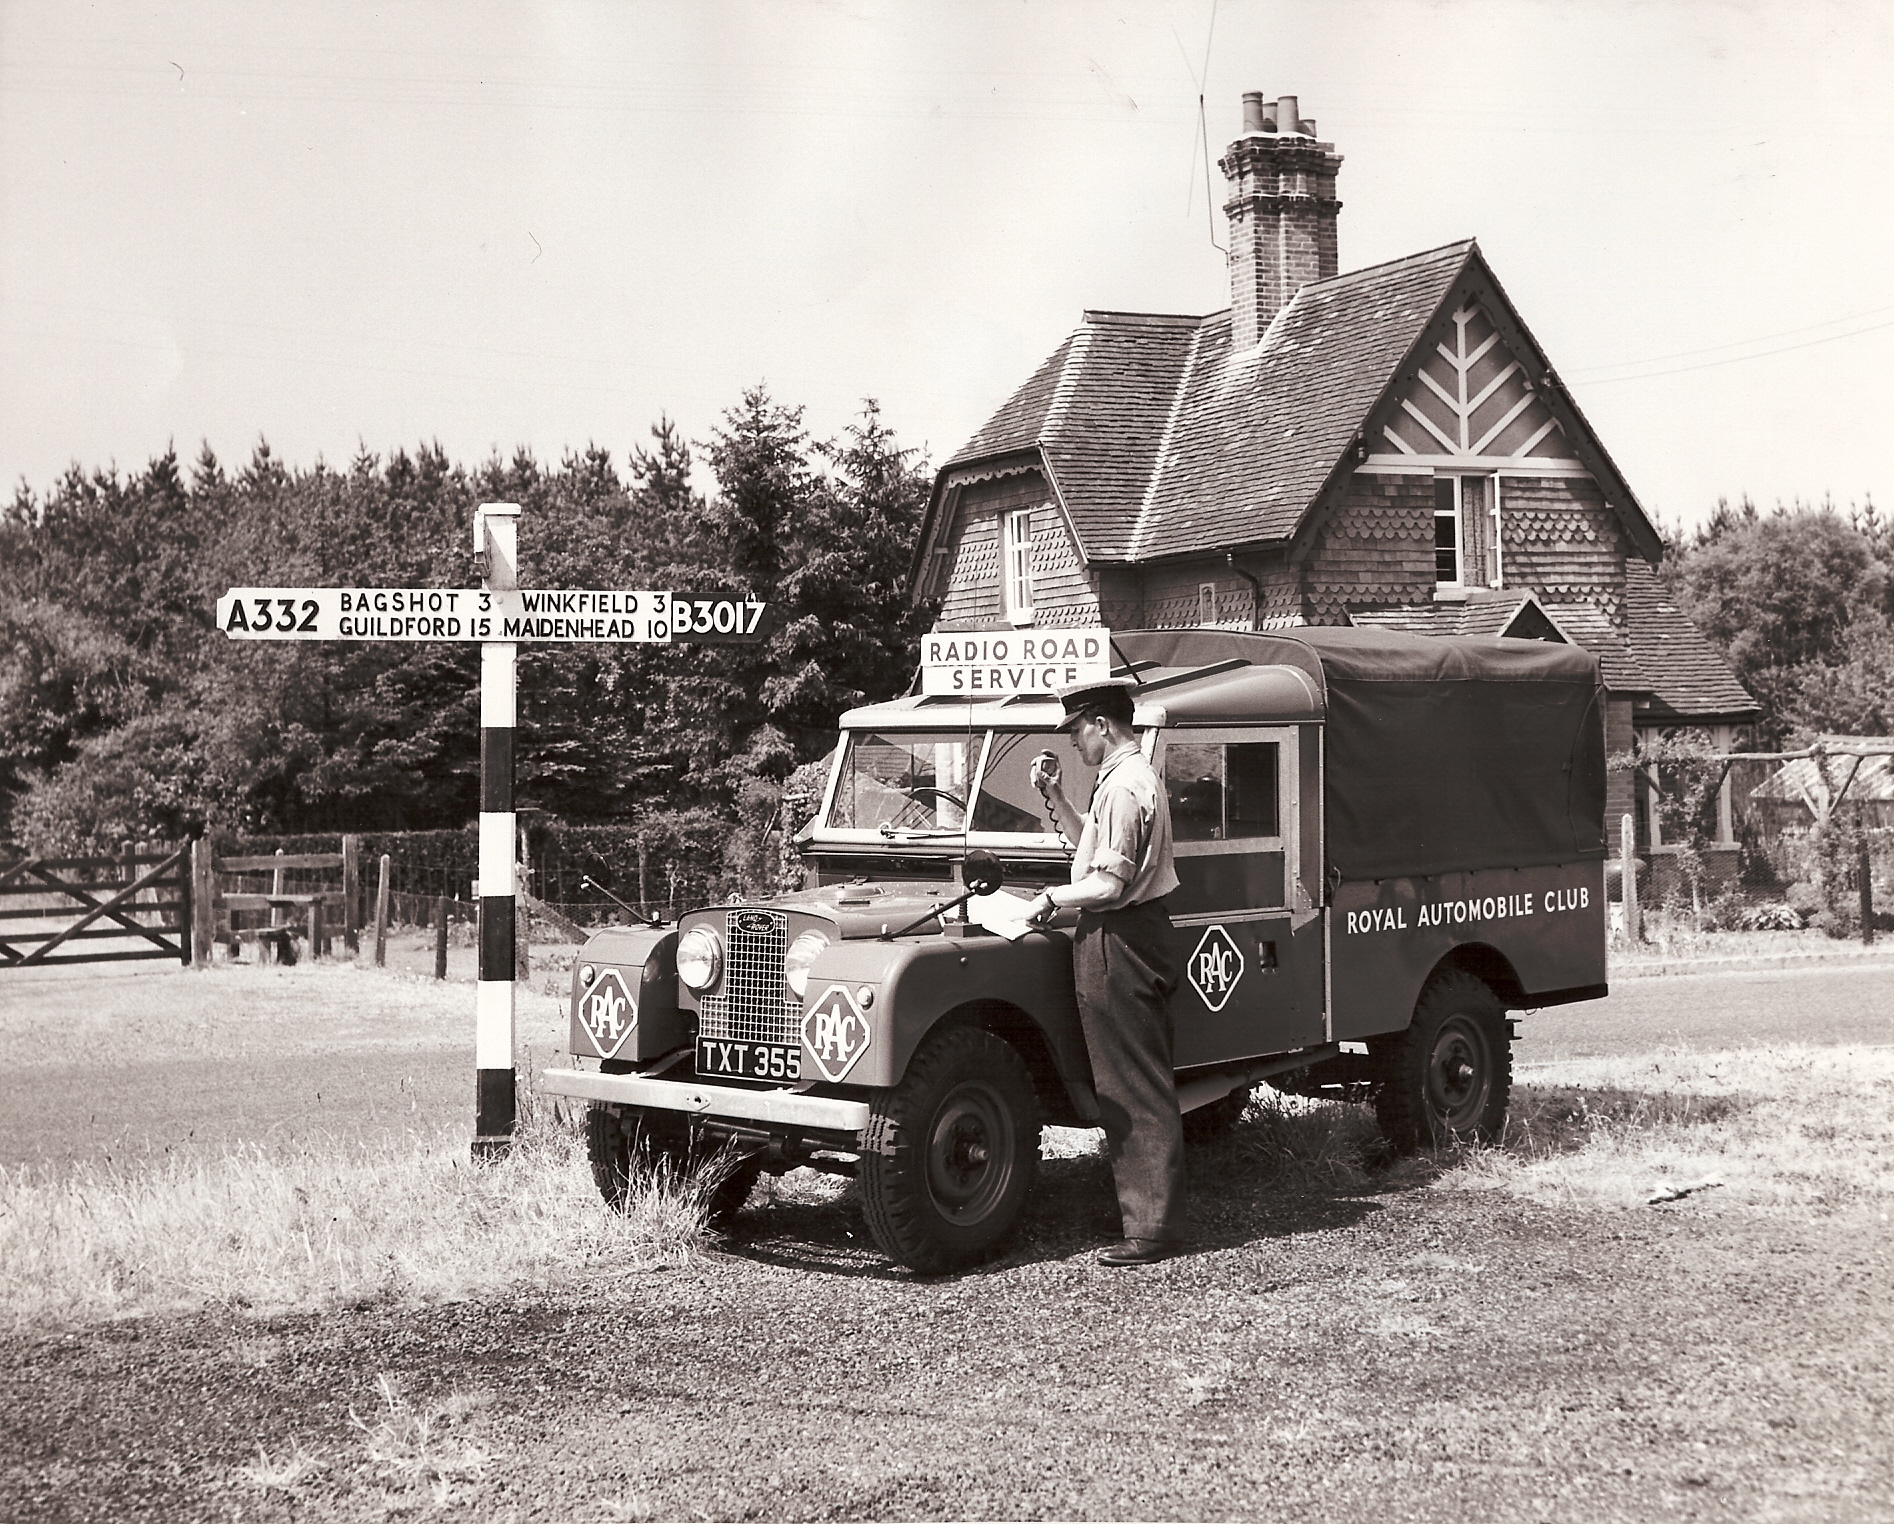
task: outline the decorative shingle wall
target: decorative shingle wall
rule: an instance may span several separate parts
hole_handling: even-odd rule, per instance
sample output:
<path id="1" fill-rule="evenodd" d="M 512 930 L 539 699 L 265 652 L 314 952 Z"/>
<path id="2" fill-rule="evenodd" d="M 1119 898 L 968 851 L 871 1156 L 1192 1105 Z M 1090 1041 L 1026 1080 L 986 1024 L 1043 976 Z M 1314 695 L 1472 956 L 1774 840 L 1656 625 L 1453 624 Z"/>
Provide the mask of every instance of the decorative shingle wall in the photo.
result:
<path id="1" fill-rule="evenodd" d="M 1433 543 L 1434 486 L 1432 477 L 1358 473 L 1351 481 L 1342 501 L 1326 522 L 1304 567 L 1305 619 L 1314 624 L 1346 624 L 1346 604 L 1431 603 L 1435 583 Z"/>
<path id="2" fill-rule="evenodd" d="M 1625 559 L 1632 552 L 1617 515 L 1609 508 L 1597 484 L 1590 479 L 1502 477 L 1500 486 L 1503 583 L 1508 587 L 1527 587 L 1550 602 L 1587 601 L 1601 608 L 1615 625 L 1625 623 Z"/>
<path id="3" fill-rule="evenodd" d="M 1059 628 L 1099 623 L 1099 602 L 1064 520 L 1052 503 L 1044 479 L 1038 472 L 1027 472 L 962 487 L 948 538 L 949 570 L 939 618 L 944 627 L 999 623 L 1005 621 L 1001 558 L 1001 524 L 1006 514 L 1023 508 L 1032 510 L 1034 603 L 1037 624 Z"/>
<path id="4" fill-rule="evenodd" d="M 1255 604 L 1249 584 L 1232 573 L 1221 556 L 1212 561 L 1175 563 L 1149 569 L 1144 580 L 1143 619 L 1145 628 L 1195 627 L 1203 622 L 1199 592 L 1200 584 L 1209 583 L 1214 588 L 1211 624 L 1229 628 L 1250 629 Z"/>

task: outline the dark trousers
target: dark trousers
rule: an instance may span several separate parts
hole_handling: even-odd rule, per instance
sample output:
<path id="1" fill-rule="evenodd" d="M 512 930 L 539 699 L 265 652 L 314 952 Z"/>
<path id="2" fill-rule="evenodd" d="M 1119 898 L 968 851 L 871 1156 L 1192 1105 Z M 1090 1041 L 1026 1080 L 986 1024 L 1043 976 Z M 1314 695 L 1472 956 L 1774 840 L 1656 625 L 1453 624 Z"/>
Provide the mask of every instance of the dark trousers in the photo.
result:
<path id="1" fill-rule="evenodd" d="M 1119 1199 L 1125 1237 L 1177 1241 L 1184 1232 L 1184 1152 L 1172 1059 L 1173 1037 L 1167 1002 L 1177 983 L 1170 922 L 1161 900 L 1127 909 L 1080 915 L 1073 945 L 1075 988 Z"/>

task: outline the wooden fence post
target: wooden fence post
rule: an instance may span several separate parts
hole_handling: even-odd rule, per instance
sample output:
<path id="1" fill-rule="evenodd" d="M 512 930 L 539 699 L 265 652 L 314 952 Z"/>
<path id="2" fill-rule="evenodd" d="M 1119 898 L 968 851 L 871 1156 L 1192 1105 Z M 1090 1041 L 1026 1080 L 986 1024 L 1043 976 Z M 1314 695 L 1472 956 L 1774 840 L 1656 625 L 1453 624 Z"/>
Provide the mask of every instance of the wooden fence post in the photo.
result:
<path id="1" fill-rule="evenodd" d="M 280 897 L 285 891 L 285 874 L 283 868 L 277 867 L 273 872 L 271 894 Z M 273 928 L 285 924 L 288 915 L 284 906 L 272 905 L 270 912 L 270 923 Z M 284 849 L 279 847 L 274 854 L 280 858 L 285 855 Z"/>
<path id="2" fill-rule="evenodd" d="M 312 900 L 309 906 L 307 928 L 308 957 L 313 963 L 321 957 L 324 932 L 324 918 L 322 901 L 318 898 Z"/>
<path id="3" fill-rule="evenodd" d="M 447 974 L 448 925 L 449 903 L 448 898 L 444 893 L 439 899 L 437 905 L 437 932 L 435 950 L 435 979 L 444 980 Z"/>
<path id="4" fill-rule="evenodd" d="M 1637 859 L 1635 851 L 1635 823 L 1632 815 L 1626 812 L 1621 819 L 1621 894 L 1624 911 L 1625 936 L 1628 942 L 1634 944 L 1641 940 L 1637 882 Z"/>
<path id="5" fill-rule="evenodd" d="M 375 923 L 376 932 L 375 945 L 375 962 L 377 967 L 385 967 L 390 892 L 391 854 L 383 853 L 380 858 L 379 880 L 376 900 Z"/>
<path id="6" fill-rule="evenodd" d="M 360 837 L 354 834 L 343 834 L 342 841 L 343 907 L 343 932 L 346 953 L 352 958 L 359 953 L 360 905 L 361 886 L 359 857 Z"/>
<path id="7" fill-rule="evenodd" d="M 193 887 L 191 940 L 193 966 L 210 967 L 214 958 L 216 878 L 212 841 L 207 835 L 192 841 L 189 871 Z"/>

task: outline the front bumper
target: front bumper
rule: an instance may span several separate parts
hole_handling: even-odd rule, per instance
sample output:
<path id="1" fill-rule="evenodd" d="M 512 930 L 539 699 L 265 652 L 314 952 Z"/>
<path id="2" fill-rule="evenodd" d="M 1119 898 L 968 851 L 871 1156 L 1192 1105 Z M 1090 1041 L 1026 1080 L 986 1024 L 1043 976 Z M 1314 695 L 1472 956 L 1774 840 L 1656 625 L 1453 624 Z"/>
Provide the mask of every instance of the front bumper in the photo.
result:
<path id="1" fill-rule="evenodd" d="M 539 1088 L 547 1092 L 579 1099 L 640 1106 L 733 1123 L 858 1134 L 868 1127 L 871 1108 L 867 1102 L 805 1094 L 787 1090 L 741 1090 L 703 1083 L 571 1069 L 553 1069 L 543 1072 Z"/>

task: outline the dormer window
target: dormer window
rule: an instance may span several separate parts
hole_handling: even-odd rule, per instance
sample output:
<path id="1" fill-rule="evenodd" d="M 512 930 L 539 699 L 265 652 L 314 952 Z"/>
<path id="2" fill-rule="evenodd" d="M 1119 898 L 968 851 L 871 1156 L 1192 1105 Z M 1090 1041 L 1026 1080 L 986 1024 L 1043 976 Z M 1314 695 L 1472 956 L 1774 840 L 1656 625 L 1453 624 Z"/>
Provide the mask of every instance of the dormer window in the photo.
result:
<path id="1" fill-rule="evenodd" d="M 1015 625 L 1031 625 L 1034 621 L 1032 566 L 1032 513 L 1029 508 L 1005 513 L 1002 517 L 1001 569 L 1006 617 Z"/>

